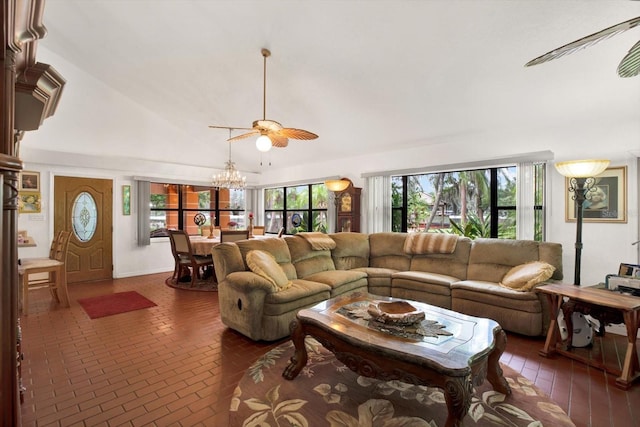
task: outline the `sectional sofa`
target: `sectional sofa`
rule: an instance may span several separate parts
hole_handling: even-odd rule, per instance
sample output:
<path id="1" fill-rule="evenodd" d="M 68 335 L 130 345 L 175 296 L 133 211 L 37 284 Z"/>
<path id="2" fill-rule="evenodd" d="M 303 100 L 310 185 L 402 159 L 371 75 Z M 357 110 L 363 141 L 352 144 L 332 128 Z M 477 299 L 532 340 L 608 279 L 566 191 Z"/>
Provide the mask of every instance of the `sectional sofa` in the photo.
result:
<path id="1" fill-rule="evenodd" d="M 507 273 L 533 262 L 541 261 L 550 267 L 551 280 L 562 280 L 562 247 L 559 243 L 498 239 L 474 239 L 451 235 L 438 241 L 416 242 L 408 233 L 340 233 L 317 236 L 321 233 L 303 233 L 282 238 L 256 239 L 220 244 L 212 249 L 215 272 L 217 277 L 221 317 L 224 324 L 252 339 L 271 341 L 288 336 L 290 322 L 295 319 L 297 311 L 336 296 L 357 291 L 424 302 L 474 316 L 493 318 L 506 330 L 530 336 L 544 335 L 548 326 L 549 308 L 545 298 L 532 290 L 524 291 L 508 288 L 501 284 Z M 256 255 L 270 254 L 267 267 L 256 261 Z"/>

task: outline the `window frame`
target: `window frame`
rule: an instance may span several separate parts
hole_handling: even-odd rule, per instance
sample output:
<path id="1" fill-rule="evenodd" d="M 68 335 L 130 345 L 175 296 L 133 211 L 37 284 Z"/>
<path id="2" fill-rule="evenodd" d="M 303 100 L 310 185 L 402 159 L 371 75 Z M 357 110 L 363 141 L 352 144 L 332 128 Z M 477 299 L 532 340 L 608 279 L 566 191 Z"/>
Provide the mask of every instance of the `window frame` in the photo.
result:
<path id="1" fill-rule="evenodd" d="M 326 187 L 323 182 L 313 182 L 309 183 L 303 183 L 273 187 L 267 187 L 263 189 L 264 207 L 263 217 L 265 226 L 269 222 L 268 215 L 280 215 L 282 221 L 282 225 L 285 229 L 284 234 L 290 235 L 300 232 L 318 231 L 314 229 L 314 221 L 315 215 L 324 213 L 324 228 L 319 231 L 326 233 L 328 232 L 329 196 L 329 191 Z M 288 190 L 306 186 L 308 197 L 306 208 L 288 208 Z M 271 209 L 267 208 L 267 191 L 276 190 L 283 192 L 283 201 L 281 209 Z M 289 228 L 290 218 L 293 214 L 303 212 L 303 223 L 305 216 L 307 219 L 306 224 L 306 229 L 296 230 Z M 313 200 L 314 193 L 313 190 L 314 186 L 323 187 L 326 195 L 326 207 L 314 207 Z M 276 234 L 280 231 L 274 231 L 265 229 L 265 234 Z M 319 226 L 322 228 L 322 221 Z"/>
<path id="2" fill-rule="evenodd" d="M 151 188 L 154 185 L 175 186 L 177 199 L 177 207 L 154 207 L 151 202 L 151 197 L 155 194 L 152 189 L 149 194 L 150 202 L 150 211 L 148 220 L 150 225 L 155 212 L 173 212 L 177 214 L 177 230 L 185 230 L 185 220 L 186 214 L 190 212 L 195 213 L 199 212 L 208 214 L 209 218 L 214 218 L 214 226 L 219 228 L 221 217 L 226 213 L 230 214 L 240 212 L 243 217 L 246 210 L 246 189 L 234 190 L 235 191 L 244 191 L 244 205 L 240 208 L 226 207 L 221 209 L 220 200 L 221 189 L 204 185 L 180 184 L 154 181 L 150 182 Z M 185 191 L 189 191 L 187 187 L 192 187 L 192 192 L 199 193 L 203 191 L 210 191 L 213 197 L 210 203 L 213 206 L 209 208 L 203 208 L 199 207 L 195 208 L 186 206 Z M 150 238 L 168 237 L 167 229 L 172 229 L 174 226 L 167 223 L 167 215 L 165 215 L 165 228 L 150 228 Z M 195 226 L 187 224 L 187 231 Z M 197 234 L 189 233 L 192 236 Z M 199 231 L 202 227 L 197 227 Z"/>
<path id="3" fill-rule="evenodd" d="M 498 172 L 501 169 L 516 167 L 516 180 L 518 164 L 497 166 L 445 171 L 440 172 L 434 171 L 391 176 L 392 194 L 391 209 L 392 231 L 407 232 L 409 228 L 409 220 L 408 216 L 409 205 L 408 201 L 409 197 L 408 186 L 410 176 L 422 176 L 435 175 L 439 173 L 456 173 L 476 171 L 489 171 L 489 209 L 490 217 L 489 230 L 491 238 L 507 238 L 499 236 L 499 212 L 504 211 L 514 211 L 517 219 L 517 196 L 514 205 L 500 205 L 498 194 L 499 187 Z M 545 164 L 536 162 L 534 166 L 535 179 L 534 198 L 534 238 L 539 241 L 544 240 L 545 232 L 544 204 L 545 200 L 544 194 L 546 169 Z M 393 185 L 401 186 L 401 205 L 394 205 L 393 196 L 394 192 Z M 400 224 L 392 220 L 400 214 Z"/>

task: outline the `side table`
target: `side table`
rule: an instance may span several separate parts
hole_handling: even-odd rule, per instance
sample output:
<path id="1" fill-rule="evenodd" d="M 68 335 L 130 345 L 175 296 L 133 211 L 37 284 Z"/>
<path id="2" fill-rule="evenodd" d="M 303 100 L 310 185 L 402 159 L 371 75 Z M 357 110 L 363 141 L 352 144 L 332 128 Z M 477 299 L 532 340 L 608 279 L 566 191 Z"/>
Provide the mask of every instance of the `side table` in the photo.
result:
<path id="1" fill-rule="evenodd" d="M 596 287 L 581 287 L 569 284 L 554 283 L 537 287 L 537 291 L 545 294 L 549 302 L 551 320 L 544 347 L 538 353 L 544 357 L 548 357 L 557 352 L 563 355 L 583 362 L 618 376 L 615 384 L 620 388 L 627 390 L 634 381 L 640 377 L 640 365 L 636 341 L 640 322 L 640 298 L 621 294 Z M 564 302 L 564 298 L 568 298 L 568 303 L 572 304 L 572 308 L 577 311 L 582 307 L 590 307 L 599 313 L 608 313 L 607 316 L 613 316 L 613 310 L 621 313 L 627 331 L 627 346 L 624 361 L 621 370 L 612 368 L 575 354 L 570 349 L 564 349 L 558 339 L 559 333 L 557 318 Z"/>

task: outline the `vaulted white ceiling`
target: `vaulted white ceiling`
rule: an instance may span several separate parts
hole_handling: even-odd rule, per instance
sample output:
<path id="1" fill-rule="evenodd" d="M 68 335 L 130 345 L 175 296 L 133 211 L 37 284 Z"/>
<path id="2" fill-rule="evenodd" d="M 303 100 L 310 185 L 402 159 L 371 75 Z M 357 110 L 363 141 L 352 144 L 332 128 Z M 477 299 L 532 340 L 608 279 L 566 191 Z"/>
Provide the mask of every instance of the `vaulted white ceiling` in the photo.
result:
<path id="1" fill-rule="evenodd" d="M 94 154 L 117 153 L 137 158 L 221 168 L 228 152 L 227 131 L 208 129 L 209 124 L 247 127 L 262 116 L 262 46 L 273 51 L 267 63 L 267 118 L 320 135 L 315 141 L 291 141 L 287 149 L 275 149 L 268 157 L 275 167 L 341 157 L 464 141 L 469 144 L 492 135 L 546 134 L 571 125 L 577 129 L 599 123 L 607 127 L 640 125 L 640 77 L 622 79 L 615 74 L 619 61 L 640 37 L 640 27 L 558 60 L 526 69 L 525 62 L 558 46 L 640 14 L 640 1 L 338 1 L 48 0 L 43 18 L 49 34 L 39 43 L 39 55 L 69 79 L 57 113 L 42 128 L 43 137 L 24 140 L 26 147 Z M 233 143 L 232 155 L 242 170 L 256 170 L 261 159 L 252 138 Z M 607 150 L 638 150 L 639 139 L 599 143 Z M 125 103 L 148 110 L 149 117 L 137 118 L 121 109 Z M 101 93 L 82 88 L 87 84 L 105 89 Z M 68 78 L 86 73 L 87 79 Z"/>

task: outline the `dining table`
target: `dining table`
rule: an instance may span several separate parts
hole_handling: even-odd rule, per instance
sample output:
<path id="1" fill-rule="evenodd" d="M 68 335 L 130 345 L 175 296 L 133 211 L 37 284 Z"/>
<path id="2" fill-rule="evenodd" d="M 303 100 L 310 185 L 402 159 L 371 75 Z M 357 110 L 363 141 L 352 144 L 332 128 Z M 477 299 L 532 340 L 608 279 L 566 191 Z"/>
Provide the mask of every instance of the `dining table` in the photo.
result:
<path id="1" fill-rule="evenodd" d="M 204 256 L 211 255 L 211 251 L 214 246 L 220 244 L 220 240 L 219 236 L 211 238 L 203 236 L 197 235 L 193 236 L 189 236 L 191 246 L 192 250 L 195 255 Z"/>
<path id="2" fill-rule="evenodd" d="M 211 238 L 207 236 L 193 235 L 189 236 L 192 250 L 195 255 L 206 256 L 211 255 L 211 251 L 214 246 L 220 244 L 220 237 L 218 236 Z M 254 239 L 275 238 L 277 235 L 255 235 L 249 238 Z"/>

